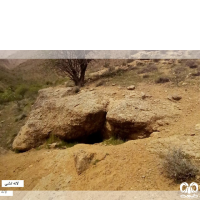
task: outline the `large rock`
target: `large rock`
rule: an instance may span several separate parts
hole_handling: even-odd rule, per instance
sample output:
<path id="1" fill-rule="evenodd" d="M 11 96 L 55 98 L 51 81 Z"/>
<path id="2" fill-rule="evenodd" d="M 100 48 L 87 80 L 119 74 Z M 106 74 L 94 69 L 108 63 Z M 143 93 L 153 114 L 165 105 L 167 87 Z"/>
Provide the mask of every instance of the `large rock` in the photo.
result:
<path id="1" fill-rule="evenodd" d="M 25 125 L 21 129 L 19 133 L 15 139 L 13 143 L 13 148 L 21 151 L 25 151 L 40 145 L 49 137 L 50 133 L 55 135 L 63 139 L 68 140 L 80 140 L 85 138 L 90 135 L 100 131 L 104 124 L 106 116 L 106 108 L 107 102 L 102 100 L 102 96 L 98 95 L 91 91 L 81 92 L 80 94 L 72 95 L 68 96 L 70 90 L 67 88 L 47 88 L 49 89 L 44 89 L 39 92 L 39 96 L 27 121 Z"/>
<path id="2" fill-rule="evenodd" d="M 143 137 L 147 137 L 153 132 L 157 130 L 158 124 L 156 123 L 158 120 L 165 119 L 169 117 L 173 117 L 181 113 L 176 107 L 175 103 L 170 103 L 165 101 L 155 100 L 147 99 L 149 100 L 142 100 L 138 98 L 132 99 L 127 97 L 126 99 L 113 102 L 110 106 L 106 118 L 106 125 L 104 131 L 104 135 L 108 137 L 114 136 L 126 139 L 137 139 Z"/>

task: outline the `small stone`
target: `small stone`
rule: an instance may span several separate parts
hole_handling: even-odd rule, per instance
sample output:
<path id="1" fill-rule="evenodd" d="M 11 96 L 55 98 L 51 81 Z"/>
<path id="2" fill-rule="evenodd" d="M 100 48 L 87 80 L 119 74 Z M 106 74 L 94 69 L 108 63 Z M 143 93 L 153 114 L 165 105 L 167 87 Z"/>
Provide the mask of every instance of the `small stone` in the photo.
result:
<path id="1" fill-rule="evenodd" d="M 141 92 L 141 96 L 143 100 L 144 99 L 147 97 L 145 93 L 143 92 Z"/>
<path id="2" fill-rule="evenodd" d="M 142 136 L 138 136 L 138 139 L 142 139 L 146 137 L 144 135 Z"/>
<path id="3" fill-rule="evenodd" d="M 113 86 L 117 85 L 113 83 L 112 86 Z"/>
<path id="4" fill-rule="evenodd" d="M 195 130 L 200 130 L 200 124 L 196 124 L 195 126 Z"/>
<path id="5" fill-rule="evenodd" d="M 173 94 L 172 99 L 178 101 L 182 99 L 182 97 L 178 95 L 174 95 Z"/>
<path id="6" fill-rule="evenodd" d="M 134 90 L 135 88 L 135 86 L 133 85 L 129 86 L 128 85 L 127 90 Z"/>
<path id="7" fill-rule="evenodd" d="M 151 133 L 150 137 L 158 137 L 159 132 L 154 132 L 152 133 Z"/>
<path id="8" fill-rule="evenodd" d="M 168 100 L 172 101 L 172 97 L 170 96 L 167 97 Z"/>
<path id="9" fill-rule="evenodd" d="M 52 149 L 57 147 L 58 143 L 53 143 L 51 144 L 47 145 Z"/>
<path id="10" fill-rule="evenodd" d="M 158 120 L 157 123 L 159 126 L 163 126 L 164 124 L 164 122 L 160 120 Z"/>

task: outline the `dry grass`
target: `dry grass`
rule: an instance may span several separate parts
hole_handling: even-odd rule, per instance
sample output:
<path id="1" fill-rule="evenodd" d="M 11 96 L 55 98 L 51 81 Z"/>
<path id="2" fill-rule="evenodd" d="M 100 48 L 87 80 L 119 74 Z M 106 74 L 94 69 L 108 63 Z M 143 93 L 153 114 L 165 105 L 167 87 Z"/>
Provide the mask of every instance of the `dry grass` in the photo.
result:
<path id="1" fill-rule="evenodd" d="M 169 78 L 165 76 L 166 77 L 160 77 L 154 82 L 159 83 L 166 83 L 170 81 L 170 79 Z"/>
<path id="2" fill-rule="evenodd" d="M 187 66 L 193 69 L 193 68 L 197 68 L 198 67 L 197 63 L 193 60 L 188 60 L 186 63 Z"/>
<path id="3" fill-rule="evenodd" d="M 197 174 L 199 171 L 195 165 L 193 165 L 190 159 L 189 155 L 186 154 L 183 150 L 179 149 L 172 149 L 164 158 L 163 167 L 167 176 L 172 179 L 176 182 L 181 182 L 190 180 L 195 178 Z"/>
<path id="4" fill-rule="evenodd" d="M 157 71 L 159 69 L 155 66 L 156 65 L 152 63 L 150 64 L 146 67 L 145 67 L 138 71 L 138 74 L 149 73 Z"/>

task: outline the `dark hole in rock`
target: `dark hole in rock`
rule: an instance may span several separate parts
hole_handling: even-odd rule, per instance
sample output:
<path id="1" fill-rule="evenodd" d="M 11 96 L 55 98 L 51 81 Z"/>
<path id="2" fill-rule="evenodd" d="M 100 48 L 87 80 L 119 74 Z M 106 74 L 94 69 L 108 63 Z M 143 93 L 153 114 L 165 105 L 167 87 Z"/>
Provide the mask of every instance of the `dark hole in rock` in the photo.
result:
<path id="1" fill-rule="evenodd" d="M 150 137 L 150 135 L 153 131 L 151 127 L 146 123 L 138 122 L 133 123 L 131 122 L 126 122 L 120 123 L 110 122 L 111 128 L 111 135 L 112 135 L 117 138 L 119 138 L 123 140 L 133 140 L 145 138 Z"/>
<path id="2" fill-rule="evenodd" d="M 101 133 L 101 131 L 97 131 L 99 132 L 96 132 L 86 137 L 79 138 L 78 140 L 70 140 L 69 142 L 69 140 L 66 142 L 77 143 L 92 144 L 99 143 L 103 142 L 104 139 Z"/>

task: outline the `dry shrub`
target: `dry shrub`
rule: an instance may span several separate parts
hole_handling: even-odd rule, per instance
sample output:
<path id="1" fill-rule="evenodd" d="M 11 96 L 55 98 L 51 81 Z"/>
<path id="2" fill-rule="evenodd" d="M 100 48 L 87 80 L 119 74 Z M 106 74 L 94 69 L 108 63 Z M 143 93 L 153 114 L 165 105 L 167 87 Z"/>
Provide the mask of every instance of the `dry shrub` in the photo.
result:
<path id="1" fill-rule="evenodd" d="M 197 68 L 198 66 L 194 60 L 188 60 L 186 63 L 187 66 L 191 68 Z"/>
<path id="2" fill-rule="evenodd" d="M 200 76 L 200 71 L 199 71 L 195 73 L 190 74 L 193 76 Z"/>
<path id="3" fill-rule="evenodd" d="M 142 78 L 149 78 L 151 76 L 147 74 L 146 74 L 142 76 L 144 77 Z"/>
<path id="4" fill-rule="evenodd" d="M 148 73 L 153 72 L 158 70 L 156 66 L 153 64 L 149 64 L 148 66 L 144 68 L 139 71 L 138 70 L 138 74 Z"/>
<path id="5" fill-rule="evenodd" d="M 156 83 L 165 83 L 170 81 L 171 80 L 167 77 L 159 77 L 156 81 Z"/>
<path id="6" fill-rule="evenodd" d="M 134 61 L 134 59 L 127 59 L 127 63 L 130 63 Z"/>
<path id="7" fill-rule="evenodd" d="M 184 73 L 185 73 L 186 69 L 187 68 L 180 66 L 182 67 L 178 67 L 174 69 L 174 73 L 177 75 Z"/>
<path id="8" fill-rule="evenodd" d="M 104 85 L 105 81 L 103 80 L 101 80 L 97 82 L 95 86 L 98 87 Z"/>
<path id="9" fill-rule="evenodd" d="M 193 179 L 195 178 L 199 171 L 195 165 L 193 165 L 189 157 L 185 152 L 180 149 L 172 149 L 164 158 L 163 167 L 167 176 L 172 179 L 176 182 L 182 182 Z"/>

